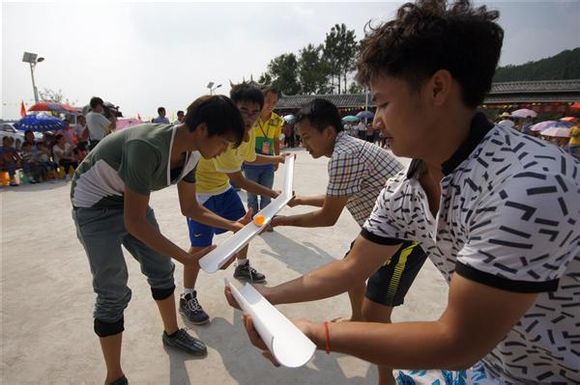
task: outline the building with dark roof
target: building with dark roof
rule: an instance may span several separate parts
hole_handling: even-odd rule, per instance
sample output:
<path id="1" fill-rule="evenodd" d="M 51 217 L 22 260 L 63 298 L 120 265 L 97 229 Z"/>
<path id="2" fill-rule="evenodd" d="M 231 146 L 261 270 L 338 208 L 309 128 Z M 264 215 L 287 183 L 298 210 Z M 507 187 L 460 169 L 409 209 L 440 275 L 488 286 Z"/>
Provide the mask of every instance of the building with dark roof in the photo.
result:
<path id="1" fill-rule="evenodd" d="M 494 110 L 504 110 L 522 108 L 530 108 L 540 112 L 566 112 L 569 105 L 580 100 L 580 79 L 568 80 L 528 81 L 493 83 L 491 90 L 484 101 L 483 108 Z M 375 106 L 370 95 L 362 94 L 331 94 L 327 95 L 282 95 L 275 110 L 283 115 L 295 112 L 304 104 L 315 98 L 321 98 L 329 100 L 337 106 L 342 114 L 355 113 L 365 109 L 365 106 L 373 110 Z"/>

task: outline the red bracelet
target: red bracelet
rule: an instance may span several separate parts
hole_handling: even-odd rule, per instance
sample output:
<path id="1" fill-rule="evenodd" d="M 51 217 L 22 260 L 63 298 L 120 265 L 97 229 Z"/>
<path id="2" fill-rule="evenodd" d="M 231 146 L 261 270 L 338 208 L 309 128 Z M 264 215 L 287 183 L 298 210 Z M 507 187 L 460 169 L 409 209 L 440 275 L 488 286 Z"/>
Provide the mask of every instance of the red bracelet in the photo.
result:
<path id="1" fill-rule="evenodd" d="M 324 322 L 325 340 L 325 350 L 328 355 L 330 352 L 330 345 L 329 326 L 329 322 L 327 321 Z"/>

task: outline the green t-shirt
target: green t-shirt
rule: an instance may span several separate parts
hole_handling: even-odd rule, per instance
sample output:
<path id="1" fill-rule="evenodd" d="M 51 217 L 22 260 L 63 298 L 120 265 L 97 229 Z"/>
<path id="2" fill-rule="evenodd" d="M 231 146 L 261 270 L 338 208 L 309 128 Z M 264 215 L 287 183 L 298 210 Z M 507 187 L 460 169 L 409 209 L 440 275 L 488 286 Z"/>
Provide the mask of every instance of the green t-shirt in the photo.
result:
<path id="1" fill-rule="evenodd" d="M 76 170 L 71 187 L 71 200 L 74 207 L 123 207 L 125 186 L 139 194 L 148 195 L 151 191 L 156 191 L 183 180 L 188 182 L 195 183 L 195 168 L 201 156 L 197 151 L 188 154 L 183 168 L 178 170 L 170 170 L 170 157 L 177 127 L 172 125 L 144 124 L 122 130 L 106 137 L 88 155 Z"/>

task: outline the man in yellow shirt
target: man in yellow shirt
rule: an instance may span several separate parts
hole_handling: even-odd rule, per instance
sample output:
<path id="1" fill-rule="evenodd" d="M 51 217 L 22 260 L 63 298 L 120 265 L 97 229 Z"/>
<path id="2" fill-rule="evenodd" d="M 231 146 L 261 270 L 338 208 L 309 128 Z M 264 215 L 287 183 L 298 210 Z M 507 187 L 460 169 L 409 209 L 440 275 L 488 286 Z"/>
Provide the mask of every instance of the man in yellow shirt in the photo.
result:
<path id="1" fill-rule="evenodd" d="M 231 147 L 218 157 L 206 160 L 202 159 L 197 165 L 196 176 L 196 194 L 198 202 L 211 211 L 225 219 L 236 220 L 244 216 L 246 212 L 240 197 L 231 185 L 230 181 L 240 188 L 250 192 L 274 198 L 278 196 L 278 192 L 245 178 L 240 170 L 244 161 L 254 162 L 260 164 L 277 165 L 284 162 L 284 156 L 271 156 L 256 154 L 255 147 L 256 138 L 254 125 L 263 107 L 264 97 L 259 89 L 247 83 L 242 83 L 232 87 L 230 94 L 231 98 L 241 112 L 245 125 L 244 142 L 237 148 Z M 199 265 L 184 266 L 184 291 L 180 299 L 180 311 L 191 322 L 195 324 L 202 324 L 208 322 L 209 318 L 198 302 L 195 284 L 199 271 Z M 212 244 L 214 234 L 224 233 L 227 229 L 211 227 L 187 217 L 191 245 L 190 252 L 203 249 Z M 265 276 L 250 266 L 247 256 L 248 245 L 237 254 L 237 266 L 233 276 L 238 279 L 256 283 L 265 282 Z"/>
<path id="2" fill-rule="evenodd" d="M 264 104 L 258 120 L 254 129 L 256 137 L 255 147 L 256 153 L 266 155 L 280 155 L 280 140 L 281 130 L 284 120 L 273 111 L 278 101 L 278 90 L 272 87 L 269 87 L 263 90 L 264 98 Z M 243 167 L 244 173 L 247 178 L 261 185 L 271 189 L 274 181 L 274 173 L 277 169 L 277 165 L 269 164 L 261 164 L 246 161 Z M 249 192 L 247 202 L 248 208 L 251 208 L 255 213 L 263 209 L 269 204 L 271 200 L 270 196 L 261 194 L 258 201 L 258 195 L 253 193 Z M 272 232 L 272 227 L 268 226 L 267 230 Z"/>

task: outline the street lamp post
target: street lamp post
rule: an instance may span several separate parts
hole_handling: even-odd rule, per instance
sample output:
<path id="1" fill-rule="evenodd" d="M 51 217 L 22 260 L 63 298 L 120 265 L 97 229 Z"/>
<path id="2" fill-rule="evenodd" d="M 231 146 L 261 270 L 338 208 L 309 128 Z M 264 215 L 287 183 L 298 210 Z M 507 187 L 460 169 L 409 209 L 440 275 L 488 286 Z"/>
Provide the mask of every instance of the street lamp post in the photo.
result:
<path id="1" fill-rule="evenodd" d="M 212 82 L 209 82 L 206 87 L 209 89 L 210 93 L 210 95 L 213 95 L 213 93 L 216 89 L 221 87 L 222 85 L 223 84 L 219 84 L 214 87 L 214 83 L 215 84 L 212 80 Z"/>
<path id="2" fill-rule="evenodd" d="M 30 67 L 32 82 L 35 103 L 39 103 L 38 91 L 35 83 L 34 74 L 34 69 L 37 63 L 44 61 L 44 57 L 38 57 L 37 53 L 24 52 L 23 56 L 22 61 L 26 63 L 29 63 Z"/>

